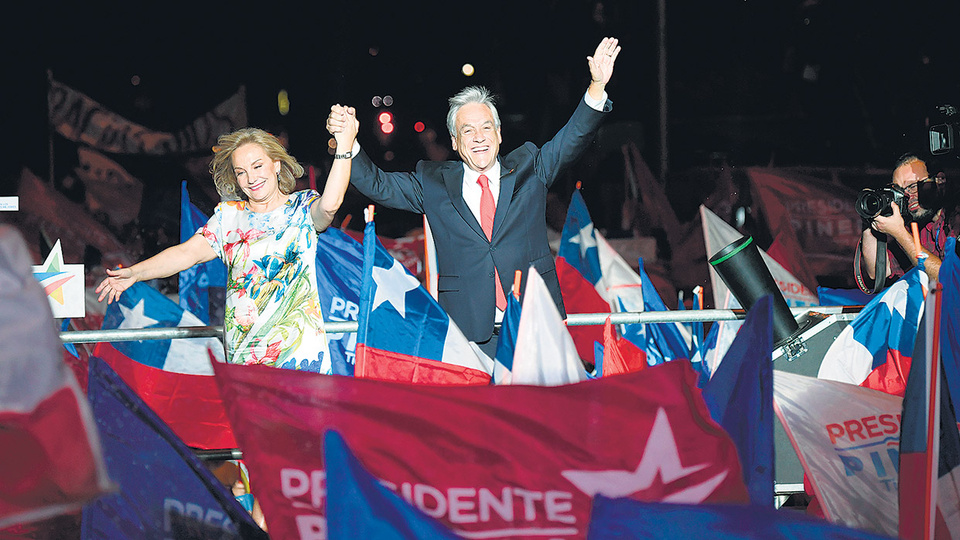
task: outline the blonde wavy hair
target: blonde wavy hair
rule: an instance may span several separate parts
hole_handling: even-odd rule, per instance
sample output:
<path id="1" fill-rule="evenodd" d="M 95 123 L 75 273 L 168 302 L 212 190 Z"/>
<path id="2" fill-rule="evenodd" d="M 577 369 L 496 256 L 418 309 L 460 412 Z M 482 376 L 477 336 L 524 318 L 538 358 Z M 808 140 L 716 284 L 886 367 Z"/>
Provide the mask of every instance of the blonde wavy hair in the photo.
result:
<path id="1" fill-rule="evenodd" d="M 242 200 L 246 198 L 238 183 L 232 162 L 232 155 L 240 147 L 249 143 L 258 144 L 265 152 L 270 159 L 281 163 L 281 169 L 278 177 L 279 189 L 285 194 L 289 194 L 295 189 L 296 179 L 302 177 L 305 169 L 290 155 L 275 136 L 261 129 L 255 128 L 242 128 L 231 133 L 222 135 L 218 139 L 217 145 L 214 149 L 215 154 L 210 164 L 209 170 L 213 178 L 217 190 L 223 200 Z"/>

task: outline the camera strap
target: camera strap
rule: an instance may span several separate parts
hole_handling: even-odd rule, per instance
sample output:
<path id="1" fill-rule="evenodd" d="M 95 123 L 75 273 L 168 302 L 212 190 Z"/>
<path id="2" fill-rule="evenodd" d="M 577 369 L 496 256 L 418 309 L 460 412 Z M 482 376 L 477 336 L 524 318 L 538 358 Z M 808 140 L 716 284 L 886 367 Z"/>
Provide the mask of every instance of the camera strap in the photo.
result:
<path id="1" fill-rule="evenodd" d="M 859 289 L 866 294 L 877 294 L 882 288 L 886 281 L 887 242 L 885 233 L 882 237 L 877 239 L 876 263 L 875 272 L 874 285 L 872 290 L 867 288 L 863 279 L 861 269 L 861 256 L 862 234 L 855 251 L 854 268 L 855 279 Z"/>

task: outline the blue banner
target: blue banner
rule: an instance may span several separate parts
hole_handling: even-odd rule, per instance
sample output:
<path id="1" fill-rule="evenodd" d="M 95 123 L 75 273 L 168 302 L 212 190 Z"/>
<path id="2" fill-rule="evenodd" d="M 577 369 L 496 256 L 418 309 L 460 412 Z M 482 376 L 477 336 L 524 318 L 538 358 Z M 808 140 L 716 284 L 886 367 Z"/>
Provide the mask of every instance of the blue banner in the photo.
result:
<path id="1" fill-rule="evenodd" d="M 102 359 L 91 357 L 89 367 L 88 395 L 101 439 L 102 447 L 110 478 L 119 485 L 119 491 L 99 498 L 83 508 L 82 539 L 174 538 L 215 539 L 240 538 L 268 538 L 234 497 L 193 453 L 144 403 Z"/>

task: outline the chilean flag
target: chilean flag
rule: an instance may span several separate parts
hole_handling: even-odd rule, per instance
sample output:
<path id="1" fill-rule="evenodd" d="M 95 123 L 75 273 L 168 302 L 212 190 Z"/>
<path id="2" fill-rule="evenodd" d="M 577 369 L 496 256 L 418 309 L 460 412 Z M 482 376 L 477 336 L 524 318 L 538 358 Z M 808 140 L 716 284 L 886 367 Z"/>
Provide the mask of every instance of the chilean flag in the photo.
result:
<path id="1" fill-rule="evenodd" d="M 843 329 L 826 353 L 819 370 L 818 378 L 839 381 L 871 388 L 903 397 L 905 390 L 929 277 L 919 265 L 908 272 L 880 295 L 871 300 L 860 312 L 850 325 Z"/>
<path id="2" fill-rule="evenodd" d="M 221 342 L 215 338 L 192 338 L 188 339 L 130 341 L 110 343 L 97 343 L 92 355 L 107 362 L 152 410 L 189 446 L 208 449 L 235 448 L 236 444 L 213 375 L 211 360 L 223 361 L 224 354 Z M 105 313 L 102 329 L 113 329 L 188 326 L 203 326 L 200 320 L 145 283 L 137 283 L 125 291 L 117 302 L 111 304 Z"/>
<path id="3" fill-rule="evenodd" d="M 355 376 L 397 381 L 439 384 L 489 384 L 494 362 L 468 341 L 453 321 L 413 275 L 388 253 L 376 237 L 374 221 L 370 220 L 366 225 L 363 242 L 364 248 L 364 265 L 357 338 Z"/>
<path id="4" fill-rule="evenodd" d="M 575 190 L 569 205 L 556 260 L 557 272 L 565 309 L 568 314 L 579 313 L 608 313 L 612 310 L 608 301 L 597 288 L 604 288 L 598 250 L 596 234 L 593 227 L 593 223 L 579 190 Z M 568 327 L 580 357 L 591 362 L 594 357 L 594 346 L 596 342 L 603 343 L 603 328 L 597 325 Z"/>

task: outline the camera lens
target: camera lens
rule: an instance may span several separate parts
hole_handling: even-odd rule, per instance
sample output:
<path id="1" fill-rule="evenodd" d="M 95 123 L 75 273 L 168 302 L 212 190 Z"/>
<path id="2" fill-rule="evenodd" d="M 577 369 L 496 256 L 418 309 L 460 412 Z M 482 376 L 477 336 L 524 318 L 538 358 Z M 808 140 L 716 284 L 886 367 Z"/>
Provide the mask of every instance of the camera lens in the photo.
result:
<path id="1" fill-rule="evenodd" d="M 863 190 L 858 197 L 855 207 L 859 215 L 863 218 L 869 220 L 876 218 L 885 207 L 889 205 L 889 201 L 873 190 Z"/>

